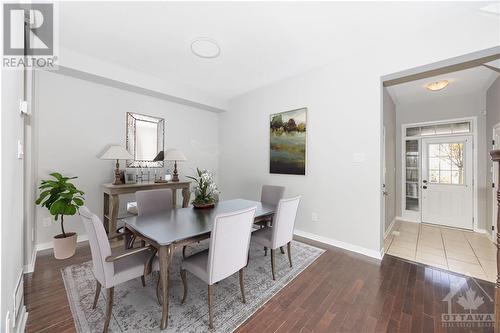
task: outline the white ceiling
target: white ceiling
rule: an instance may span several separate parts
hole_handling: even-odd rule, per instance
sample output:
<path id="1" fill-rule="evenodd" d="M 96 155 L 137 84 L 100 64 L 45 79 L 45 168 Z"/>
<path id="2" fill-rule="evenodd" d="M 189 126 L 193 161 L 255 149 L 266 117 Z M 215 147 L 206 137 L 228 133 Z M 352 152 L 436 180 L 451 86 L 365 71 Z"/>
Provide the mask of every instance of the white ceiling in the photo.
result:
<path id="1" fill-rule="evenodd" d="M 466 94 L 485 93 L 494 81 L 499 75 L 497 72 L 482 66 L 442 75 L 435 76 L 430 78 L 413 81 L 388 87 L 389 93 L 396 104 L 405 104 L 430 100 L 436 98 L 457 96 Z M 438 91 L 430 91 L 425 87 L 428 83 L 447 79 L 450 83 L 445 89 Z"/>
<path id="2" fill-rule="evenodd" d="M 441 47 L 445 39 L 458 31 L 467 31 L 463 38 L 482 38 L 476 32 L 498 29 L 499 17 L 478 10 L 488 3 L 482 2 L 388 2 L 382 3 L 368 2 L 134 2 L 61 2 L 59 10 L 60 24 L 60 44 L 65 48 L 123 66 L 158 78 L 191 86 L 219 98 L 230 99 L 248 91 L 346 57 L 352 54 L 366 54 L 367 61 L 371 60 L 371 55 L 379 50 L 391 50 L 389 54 L 394 57 L 403 56 L 407 52 Z M 221 56 L 215 59 L 200 59 L 190 53 L 190 41 L 199 36 L 211 37 L 221 45 Z M 421 35 L 429 36 L 424 39 L 412 37 Z"/>

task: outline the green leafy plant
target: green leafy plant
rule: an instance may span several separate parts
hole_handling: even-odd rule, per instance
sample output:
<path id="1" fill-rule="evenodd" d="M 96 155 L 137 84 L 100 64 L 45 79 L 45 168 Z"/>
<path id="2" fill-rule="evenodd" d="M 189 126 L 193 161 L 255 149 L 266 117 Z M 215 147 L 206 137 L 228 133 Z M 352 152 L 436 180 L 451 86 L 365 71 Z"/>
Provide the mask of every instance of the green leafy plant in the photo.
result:
<path id="1" fill-rule="evenodd" d="M 217 200 L 219 192 L 213 178 L 215 177 L 210 171 L 205 169 L 201 170 L 202 169 L 197 168 L 197 177 L 188 176 L 186 177 L 192 179 L 196 182 L 196 186 L 192 190 L 195 195 L 195 199 L 191 202 L 194 204 L 208 204 L 213 203 Z"/>
<path id="2" fill-rule="evenodd" d="M 58 173 L 51 173 L 50 175 L 55 179 L 47 180 L 42 180 L 39 188 L 41 192 L 39 197 L 36 201 L 36 204 L 45 207 L 49 210 L 50 214 L 54 216 L 56 221 L 61 217 L 61 228 L 64 239 L 66 235 L 64 228 L 64 216 L 68 216 L 75 215 L 80 207 L 84 204 L 84 192 L 76 188 L 69 180 L 78 178 L 76 177 L 65 177 Z"/>

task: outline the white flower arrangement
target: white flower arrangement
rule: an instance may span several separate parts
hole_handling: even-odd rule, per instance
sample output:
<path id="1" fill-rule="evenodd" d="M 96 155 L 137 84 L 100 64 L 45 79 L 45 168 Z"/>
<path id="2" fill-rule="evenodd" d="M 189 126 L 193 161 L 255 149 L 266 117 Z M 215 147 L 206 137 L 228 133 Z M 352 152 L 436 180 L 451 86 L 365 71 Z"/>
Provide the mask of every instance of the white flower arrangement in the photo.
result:
<path id="1" fill-rule="evenodd" d="M 192 190 L 195 196 L 195 197 L 192 203 L 196 205 L 197 204 L 211 204 L 216 202 L 218 198 L 219 191 L 214 181 L 214 174 L 206 169 L 201 169 L 197 168 L 197 177 L 188 176 L 187 178 L 193 179 L 196 183 L 196 186 Z"/>

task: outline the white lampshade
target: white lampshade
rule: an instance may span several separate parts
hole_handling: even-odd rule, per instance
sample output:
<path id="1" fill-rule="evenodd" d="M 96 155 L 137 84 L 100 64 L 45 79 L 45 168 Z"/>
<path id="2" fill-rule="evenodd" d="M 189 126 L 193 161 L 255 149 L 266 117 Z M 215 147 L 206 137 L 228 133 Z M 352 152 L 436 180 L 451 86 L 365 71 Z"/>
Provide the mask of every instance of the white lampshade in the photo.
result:
<path id="1" fill-rule="evenodd" d="M 114 145 L 109 147 L 106 151 L 100 158 L 100 159 L 107 160 L 130 160 L 135 158 L 126 150 L 126 149 L 121 146 Z"/>
<path id="2" fill-rule="evenodd" d="M 187 159 L 184 154 L 180 150 L 176 149 L 168 149 L 166 152 L 164 160 L 167 161 L 186 161 Z"/>

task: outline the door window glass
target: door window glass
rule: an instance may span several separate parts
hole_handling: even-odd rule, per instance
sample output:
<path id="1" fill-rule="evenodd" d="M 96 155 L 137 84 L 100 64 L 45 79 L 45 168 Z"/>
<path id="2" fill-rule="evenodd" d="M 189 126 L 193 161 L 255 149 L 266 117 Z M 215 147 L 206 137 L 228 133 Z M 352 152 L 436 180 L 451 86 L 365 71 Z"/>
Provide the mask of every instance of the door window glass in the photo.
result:
<path id="1" fill-rule="evenodd" d="M 429 182 L 437 184 L 445 184 L 462 185 L 465 183 L 464 176 L 464 143 L 441 143 L 437 144 L 428 144 Z"/>

